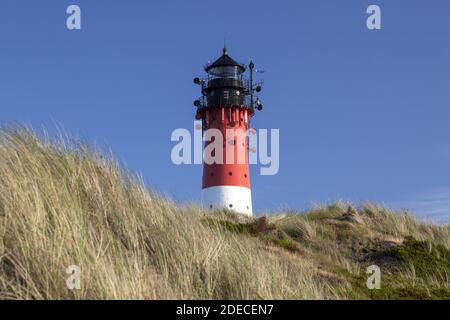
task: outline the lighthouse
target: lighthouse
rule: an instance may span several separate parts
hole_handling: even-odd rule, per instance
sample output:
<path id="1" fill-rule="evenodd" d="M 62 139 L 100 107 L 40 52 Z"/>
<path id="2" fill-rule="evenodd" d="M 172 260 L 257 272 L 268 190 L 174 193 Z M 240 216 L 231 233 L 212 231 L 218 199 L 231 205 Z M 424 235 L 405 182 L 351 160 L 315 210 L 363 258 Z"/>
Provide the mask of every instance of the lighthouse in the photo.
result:
<path id="1" fill-rule="evenodd" d="M 196 119 L 202 121 L 203 136 L 205 141 L 204 146 L 203 176 L 202 185 L 202 204 L 204 208 L 213 210 L 224 208 L 250 216 L 252 215 L 252 199 L 249 166 L 249 140 L 247 135 L 248 131 L 256 133 L 250 129 L 250 121 L 255 113 L 255 109 L 262 110 L 262 104 L 259 98 L 255 98 L 255 92 L 261 92 L 261 83 L 253 84 L 255 65 L 251 60 L 248 66 L 248 75 L 246 75 L 247 67 L 237 62 L 229 56 L 227 48 L 225 46 L 222 54 L 215 62 L 207 64 L 204 68 L 206 75 L 194 79 L 194 83 L 201 86 L 201 97 L 194 102 L 196 109 Z M 208 155 L 213 156 L 214 161 L 206 161 Z"/>

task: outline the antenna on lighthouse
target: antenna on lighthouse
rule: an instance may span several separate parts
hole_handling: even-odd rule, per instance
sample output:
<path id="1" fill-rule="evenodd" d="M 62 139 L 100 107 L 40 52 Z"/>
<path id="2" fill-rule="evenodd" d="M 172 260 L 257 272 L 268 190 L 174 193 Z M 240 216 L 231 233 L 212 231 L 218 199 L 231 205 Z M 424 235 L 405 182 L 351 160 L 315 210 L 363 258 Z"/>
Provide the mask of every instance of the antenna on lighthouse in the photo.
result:
<path id="1" fill-rule="evenodd" d="M 228 52 L 226 44 L 226 38 L 224 38 L 224 39 L 223 54 L 226 55 L 228 55 Z"/>
<path id="2" fill-rule="evenodd" d="M 250 60 L 249 66 L 250 74 L 250 83 L 249 87 L 250 99 L 250 104 L 253 109 L 254 109 L 254 92 L 258 92 L 259 93 L 262 89 L 261 84 L 263 83 L 259 83 L 255 85 L 253 83 L 253 76 L 254 72 L 260 72 L 259 70 L 255 69 L 255 65 L 253 61 L 254 60 Z M 260 111 L 262 110 L 262 104 L 258 97 L 257 96 L 256 105 L 256 109 Z"/>
<path id="3" fill-rule="evenodd" d="M 253 84 L 253 77 L 254 65 L 253 60 L 250 60 L 249 66 L 250 72 L 250 104 L 253 109 L 254 107 L 254 98 L 253 93 L 254 95 Z"/>

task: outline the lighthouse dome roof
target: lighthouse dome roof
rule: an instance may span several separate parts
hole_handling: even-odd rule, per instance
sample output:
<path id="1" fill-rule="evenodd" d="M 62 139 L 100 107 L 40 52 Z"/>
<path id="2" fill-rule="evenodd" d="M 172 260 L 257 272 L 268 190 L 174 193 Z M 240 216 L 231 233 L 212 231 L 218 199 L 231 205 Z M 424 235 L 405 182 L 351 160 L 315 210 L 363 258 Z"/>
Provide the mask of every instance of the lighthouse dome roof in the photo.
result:
<path id="1" fill-rule="evenodd" d="M 224 47 L 222 56 L 212 63 L 207 65 L 204 70 L 209 73 L 213 74 L 222 73 L 217 71 L 226 69 L 230 70 L 230 68 L 232 68 L 236 74 L 240 74 L 244 72 L 245 70 L 245 66 L 237 62 L 228 55 L 228 52 L 226 47 Z"/>

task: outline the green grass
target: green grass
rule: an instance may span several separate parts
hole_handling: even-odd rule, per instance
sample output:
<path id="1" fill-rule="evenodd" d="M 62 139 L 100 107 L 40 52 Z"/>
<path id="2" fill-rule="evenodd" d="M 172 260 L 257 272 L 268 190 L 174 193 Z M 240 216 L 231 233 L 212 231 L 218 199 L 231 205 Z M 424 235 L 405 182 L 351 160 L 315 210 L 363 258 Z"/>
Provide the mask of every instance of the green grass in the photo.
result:
<path id="1" fill-rule="evenodd" d="M 446 249 L 443 245 L 436 245 L 429 241 L 418 241 L 411 237 L 407 237 L 402 245 L 396 247 L 391 250 L 387 254 L 400 261 L 404 267 L 413 266 L 416 274 L 419 277 L 431 276 L 436 277 L 442 277 L 447 280 L 450 276 L 449 272 L 450 270 L 450 250 Z"/>
<path id="2" fill-rule="evenodd" d="M 245 223 L 236 223 L 231 221 L 225 220 L 221 220 L 210 218 L 206 218 L 203 220 L 205 224 L 220 231 L 227 231 L 232 233 L 248 235 L 257 235 L 258 233 L 257 226 L 255 222 Z"/>
<path id="3" fill-rule="evenodd" d="M 298 247 L 296 242 L 290 239 L 280 239 L 279 237 L 273 236 L 263 236 L 262 239 L 288 251 L 294 252 L 298 251 Z"/>
<path id="4" fill-rule="evenodd" d="M 298 244 L 284 232 L 280 230 L 278 230 L 274 224 L 267 224 L 266 219 L 257 219 L 253 221 L 245 223 L 236 223 L 231 221 L 209 218 L 205 218 L 204 221 L 208 226 L 215 228 L 219 230 L 226 231 L 233 233 L 257 237 L 276 246 L 292 252 L 298 251 Z"/>

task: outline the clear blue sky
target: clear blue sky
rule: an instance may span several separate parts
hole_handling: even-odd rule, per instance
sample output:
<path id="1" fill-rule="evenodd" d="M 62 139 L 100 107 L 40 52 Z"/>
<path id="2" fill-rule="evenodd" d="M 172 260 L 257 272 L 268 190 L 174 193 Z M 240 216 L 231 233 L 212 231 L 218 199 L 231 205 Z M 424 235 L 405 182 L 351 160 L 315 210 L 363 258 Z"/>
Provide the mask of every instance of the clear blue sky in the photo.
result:
<path id="1" fill-rule="evenodd" d="M 174 166 L 170 160 L 170 134 L 174 128 L 192 128 L 195 109 L 191 103 L 199 94 L 199 89 L 191 82 L 193 77 L 202 74 L 202 66 L 219 55 L 226 37 L 230 55 L 243 63 L 254 57 L 256 65 L 266 70 L 263 97 L 265 108 L 253 121 L 255 128 L 279 128 L 281 139 L 280 173 L 275 176 L 259 176 L 257 168 L 253 168 L 252 180 L 255 209 L 260 212 L 280 208 L 305 209 L 316 203 L 330 202 L 339 198 L 357 202 L 367 200 L 381 202 L 395 208 L 410 207 L 422 216 L 443 221 L 450 218 L 450 4 L 447 0 L 347 1 L 323 0 L 293 1 L 223 1 L 53 0 L 2 0 L 0 4 L 0 123 L 15 121 L 55 131 L 55 123 L 88 141 L 111 147 L 122 161 L 132 170 L 143 175 L 148 185 L 178 201 L 200 201 L 201 166 Z M 66 7 L 71 4 L 80 5 L 82 12 L 82 31 L 66 30 Z M 370 3 L 382 8 L 382 31 L 369 31 L 366 27 L 366 9 Z"/>

